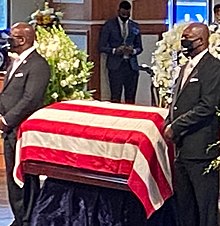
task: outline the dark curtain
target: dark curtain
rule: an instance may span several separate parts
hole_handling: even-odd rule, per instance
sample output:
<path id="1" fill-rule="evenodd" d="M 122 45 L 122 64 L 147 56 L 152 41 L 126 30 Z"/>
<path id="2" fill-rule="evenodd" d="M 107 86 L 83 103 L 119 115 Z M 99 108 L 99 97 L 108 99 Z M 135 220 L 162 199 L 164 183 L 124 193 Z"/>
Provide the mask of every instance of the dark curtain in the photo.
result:
<path id="1" fill-rule="evenodd" d="M 145 212 L 141 204 L 135 196 L 130 192 L 123 191 L 76 183 L 60 180 L 48 178 L 45 181 L 32 214 L 31 226 L 177 226 L 176 221 L 175 207 L 173 198 L 169 199 L 165 203 L 150 219 L 146 220 Z"/>

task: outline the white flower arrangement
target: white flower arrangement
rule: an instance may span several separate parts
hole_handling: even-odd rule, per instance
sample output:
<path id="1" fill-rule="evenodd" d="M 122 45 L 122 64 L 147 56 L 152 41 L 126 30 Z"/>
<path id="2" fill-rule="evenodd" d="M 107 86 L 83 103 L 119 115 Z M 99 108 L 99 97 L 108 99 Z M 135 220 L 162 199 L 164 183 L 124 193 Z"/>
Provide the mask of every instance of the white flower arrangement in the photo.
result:
<path id="1" fill-rule="evenodd" d="M 44 5 L 44 9 L 42 10 L 39 9 L 34 12 L 31 14 L 29 23 L 34 25 L 38 25 L 46 27 L 50 26 L 54 24 L 56 24 L 57 25 L 62 17 L 63 17 L 63 13 L 59 11 L 55 11 L 54 8 L 50 8 L 48 2 L 45 2 Z"/>
<path id="2" fill-rule="evenodd" d="M 60 20 L 63 16 L 63 13 L 49 7 L 49 4 L 46 0 L 43 10 L 38 10 L 31 14 L 29 19 L 29 23 L 35 26 L 36 34 L 36 41 L 35 45 L 38 52 L 40 54 L 46 59 L 50 67 L 51 73 L 50 81 L 47 90 L 45 100 L 45 104 L 49 104 L 54 102 L 63 100 L 80 99 L 87 99 L 91 98 L 94 91 L 87 91 L 87 84 L 91 76 L 91 70 L 94 66 L 93 62 L 88 61 L 88 55 L 83 51 L 78 49 L 76 45 L 73 43 L 60 24 Z"/>
<path id="3" fill-rule="evenodd" d="M 71 40 L 64 30 L 61 25 L 57 26 L 53 25 L 50 29 L 45 28 L 41 26 L 36 27 L 37 46 L 37 51 L 46 59 L 50 67 L 51 71 L 51 76 L 49 85 L 47 89 L 45 104 L 49 104 L 57 101 L 75 99 L 87 99 L 92 97 L 92 91 L 87 91 L 86 86 L 91 76 L 91 70 L 94 66 L 93 62 L 88 61 L 88 55 L 83 51 L 79 50 L 75 44 Z"/>
<path id="4" fill-rule="evenodd" d="M 185 23 L 181 24 L 175 24 L 172 29 L 162 34 L 163 39 L 156 43 L 156 49 L 152 55 L 152 69 L 154 73 L 153 80 L 153 85 L 157 88 L 159 97 L 159 107 L 168 107 L 172 100 L 173 86 L 177 77 L 179 73 L 180 67 L 178 66 L 184 65 L 188 60 L 181 52 L 181 42 L 180 42 L 183 30 L 188 25 Z M 210 28 L 211 32 L 209 43 L 210 43 L 209 48 L 210 53 L 214 56 L 220 59 L 220 29 L 214 32 Z"/>
<path id="5" fill-rule="evenodd" d="M 204 174 L 208 173 L 212 170 L 220 170 L 220 154 L 216 159 L 212 160 L 208 167 L 205 170 Z M 211 152 L 213 148 L 218 148 L 219 152 L 220 150 L 220 141 L 219 139 L 216 143 L 209 145 L 208 150 L 207 148 L 207 152 Z M 216 113 L 219 118 L 220 116 L 220 109 L 217 109 L 217 113 Z"/>

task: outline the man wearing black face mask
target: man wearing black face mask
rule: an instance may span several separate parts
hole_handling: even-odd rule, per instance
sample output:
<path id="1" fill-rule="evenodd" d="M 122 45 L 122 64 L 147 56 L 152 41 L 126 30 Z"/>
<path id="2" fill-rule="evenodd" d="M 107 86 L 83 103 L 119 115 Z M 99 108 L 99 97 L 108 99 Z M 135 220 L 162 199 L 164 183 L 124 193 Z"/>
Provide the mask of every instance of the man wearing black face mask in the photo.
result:
<path id="1" fill-rule="evenodd" d="M 124 87 L 125 101 L 126 103 L 135 104 L 135 99 L 139 75 L 138 68 L 137 55 L 141 53 L 143 49 L 142 48 L 141 36 L 138 24 L 133 21 L 129 19 L 130 15 L 131 5 L 128 1 L 122 1 L 119 6 L 118 13 L 118 17 L 108 20 L 103 27 L 100 38 L 100 42 L 99 46 L 100 52 L 107 53 L 107 65 L 110 85 L 111 95 L 111 101 L 116 102 L 121 102 L 121 98 L 122 90 Z"/>
<path id="2" fill-rule="evenodd" d="M 182 48 L 182 52 L 187 58 L 191 56 L 193 51 L 194 51 L 203 44 L 197 44 L 195 47 L 194 42 L 195 42 L 199 40 L 199 38 L 197 38 L 193 40 L 186 39 L 182 39 L 181 41 L 181 45 L 183 49 Z"/>
<path id="3" fill-rule="evenodd" d="M 174 187 L 177 203 L 177 209 L 179 217 L 180 226 L 217 226 L 219 183 L 219 172 L 213 171 L 204 175 L 205 168 L 209 165 L 211 161 L 219 155 L 219 151 L 216 147 L 207 152 L 208 146 L 219 140 L 219 131 L 218 118 L 216 114 L 216 107 L 219 107 L 220 99 L 220 61 L 212 56 L 208 51 L 208 47 L 209 31 L 206 25 L 199 23 L 192 23 L 186 27 L 183 33 L 181 43 L 185 54 L 190 58 L 188 63 L 181 70 L 178 78 L 176 84 L 172 102 L 164 131 L 164 136 L 166 139 L 174 142 L 176 147 L 176 155 L 174 173 L 175 182 Z"/>

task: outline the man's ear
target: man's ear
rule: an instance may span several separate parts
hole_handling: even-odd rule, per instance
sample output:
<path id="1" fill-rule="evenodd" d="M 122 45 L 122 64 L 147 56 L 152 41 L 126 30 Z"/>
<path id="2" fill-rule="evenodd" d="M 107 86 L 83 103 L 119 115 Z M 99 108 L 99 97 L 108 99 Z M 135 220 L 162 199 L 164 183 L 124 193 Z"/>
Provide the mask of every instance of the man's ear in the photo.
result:
<path id="1" fill-rule="evenodd" d="M 26 42 L 26 38 L 25 37 L 21 37 L 20 45 L 24 45 Z"/>

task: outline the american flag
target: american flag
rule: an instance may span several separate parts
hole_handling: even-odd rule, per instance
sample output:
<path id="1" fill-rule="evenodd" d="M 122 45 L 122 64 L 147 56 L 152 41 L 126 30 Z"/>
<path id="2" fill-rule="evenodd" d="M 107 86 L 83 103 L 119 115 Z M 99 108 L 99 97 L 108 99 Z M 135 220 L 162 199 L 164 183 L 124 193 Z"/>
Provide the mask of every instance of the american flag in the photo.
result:
<path id="1" fill-rule="evenodd" d="M 95 101 L 76 100 L 74 101 L 64 101 L 50 105 L 37 111 L 21 124 L 18 134 L 18 140 L 16 148 L 16 165 L 14 171 L 14 177 L 19 186 L 23 186 L 22 170 L 21 163 L 27 160 L 41 161 L 80 168 L 113 174 L 126 175 L 128 178 L 128 185 L 131 190 L 138 198 L 144 206 L 148 218 L 173 194 L 172 183 L 172 176 L 170 164 L 173 154 L 169 151 L 168 146 L 164 140 L 161 133 L 165 117 L 167 116 L 167 109 L 153 107 L 119 104 L 107 102 Z"/>

